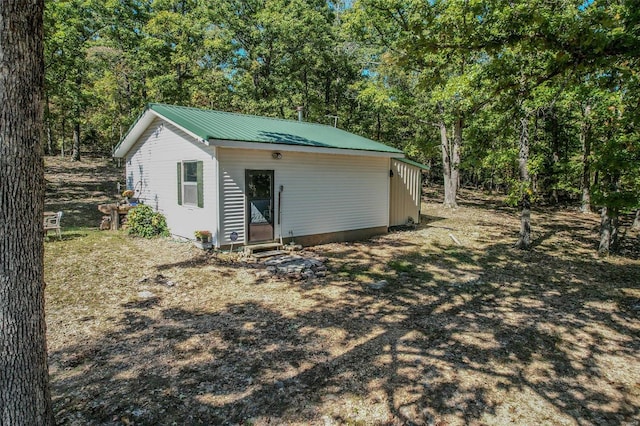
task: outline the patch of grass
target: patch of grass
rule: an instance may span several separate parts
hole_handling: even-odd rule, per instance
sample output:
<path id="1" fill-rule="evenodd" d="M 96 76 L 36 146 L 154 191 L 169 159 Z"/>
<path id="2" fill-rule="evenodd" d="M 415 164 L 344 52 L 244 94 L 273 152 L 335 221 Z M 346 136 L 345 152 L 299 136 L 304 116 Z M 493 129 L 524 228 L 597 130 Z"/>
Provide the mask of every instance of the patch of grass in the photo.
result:
<path id="1" fill-rule="evenodd" d="M 407 260 L 392 260 L 387 263 L 388 267 L 396 271 L 397 272 L 407 272 L 405 273 L 413 272 L 416 270 L 416 266 L 414 263 L 410 262 Z"/>

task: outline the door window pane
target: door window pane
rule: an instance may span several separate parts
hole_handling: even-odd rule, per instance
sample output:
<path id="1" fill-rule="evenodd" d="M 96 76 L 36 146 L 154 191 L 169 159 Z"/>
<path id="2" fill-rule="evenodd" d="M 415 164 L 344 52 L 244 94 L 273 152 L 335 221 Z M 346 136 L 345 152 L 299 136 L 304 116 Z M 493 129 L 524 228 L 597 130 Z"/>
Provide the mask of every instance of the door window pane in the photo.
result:
<path id="1" fill-rule="evenodd" d="M 269 199 L 271 198 L 271 174 L 263 173 L 250 173 L 249 177 L 248 192 L 247 196 L 252 199 L 256 198 Z"/>
<path id="2" fill-rule="evenodd" d="M 271 200 L 253 200 L 250 203 L 251 211 L 250 224 L 262 224 L 271 223 Z"/>

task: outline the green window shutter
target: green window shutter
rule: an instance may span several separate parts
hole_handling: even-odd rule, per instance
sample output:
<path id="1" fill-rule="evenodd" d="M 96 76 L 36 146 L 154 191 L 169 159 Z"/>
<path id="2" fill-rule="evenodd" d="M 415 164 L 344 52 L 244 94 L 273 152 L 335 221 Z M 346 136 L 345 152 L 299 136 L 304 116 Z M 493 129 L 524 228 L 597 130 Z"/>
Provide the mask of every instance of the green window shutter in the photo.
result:
<path id="1" fill-rule="evenodd" d="M 203 179 L 203 162 L 198 160 L 197 165 L 197 203 L 198 207 L 202 208 L 204 205 Z"/>
<path id="2" fill-rule="evenodd" d="M 177 199 L 178 205 L 182 205 L 182 166 L 181 162 L 177 162 Z"/>

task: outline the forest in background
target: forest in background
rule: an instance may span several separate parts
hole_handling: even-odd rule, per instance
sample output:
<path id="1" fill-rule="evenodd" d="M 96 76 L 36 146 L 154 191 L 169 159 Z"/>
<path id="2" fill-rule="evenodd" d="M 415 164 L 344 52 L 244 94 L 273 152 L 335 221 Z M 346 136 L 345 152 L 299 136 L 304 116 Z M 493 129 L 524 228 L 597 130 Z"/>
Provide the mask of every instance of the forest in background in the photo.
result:
<path id="1" fill-rule="evenodd" d="M 430 178 L 444 183 L 446 206 L 455 206 L 459 184 L 504 192 L 508 202 L 522 206 L 521 248 L 530 246 L 529 210 L 532 203 L 581 201 L 584 212 L 604 206 L 600 250 L 606 252 L 616 247 L 618 214 L 639 208 L 640 187 L 640 8 L 635 0 L 428 1 L 418 0 L 217 0 L 52 0 L 46 2 L 45 21 L 46 100 L 45 113 L 46 153 L 79 159 L 81 151 L 108 155 L 147 103 L 158 102 L 293 119 L 298 105 L 303 107 L 306 121 L 332 125 L 400 148 L 411 158 L 431 165 Z"/>

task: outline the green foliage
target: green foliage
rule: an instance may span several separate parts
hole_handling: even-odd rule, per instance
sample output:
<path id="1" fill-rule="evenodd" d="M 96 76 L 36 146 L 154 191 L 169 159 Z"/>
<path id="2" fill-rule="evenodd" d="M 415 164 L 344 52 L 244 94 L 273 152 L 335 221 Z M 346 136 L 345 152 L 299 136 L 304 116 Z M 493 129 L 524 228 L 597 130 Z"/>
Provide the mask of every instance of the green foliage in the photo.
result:
<path id="1" fill-rule="evenodd" d="M 505 203 L 510 206 L 515 207 L 519 205 L 525 196 L 532 203 L 539 201 L 539 197 L 536 195 L 531 187 L 531 184 L 527 182 L 523 182 L 517 179 L 511 179 L 509 184 L 510 189 L 505 199 Z"/>
<path id="2" fill-rule="evenodd" d="M 74 123 L 80 123 L 84 149 L 106 153 L 119 141 L 146 102 L 163 102 L 295 119 L 295 107 L 302 104 L 307 121 L 332 124 L 336 115 L 338 127 L 397 146 L 415 159 L 432 165 L 431 176 L 443 169 L 439 129 L 434 124 L 445 123 L 451 140 L 453 123 L 462 124 L 460 177 L 492 189 L 506 189 L 517 201 L 523 189 L 517 184 L 519 125 L 524 116 L 530 121 L 529 173 L 540 198 L 559 191 L 577 195 L 581 190 L 583 129 L 588 129 L 593 202 L 631 207 L 640 186 L 638 132 L 639 124 L 640 13 L 630 0 L 561 1 L 533 0 L 528 2 L 492 1 L 357 0 L 353 2 L 327 2 L 323 0 L 221 0 L 216 2 L 164 0 L 53 0 L 46 2 L 45 25 L 46 89 L 45 116 L 52 154 L 69 145 Z"/>
<path id="3" fill-rule="evenodd" d="M 127 218 L 127 230 L 128 234 L 146 238 L 150 238 L 158 236 L 168 236 L 169 232 L 164 215 L 154 211 L 150 206 L 144 205 L 138 205 L 129 211 Z"/>

